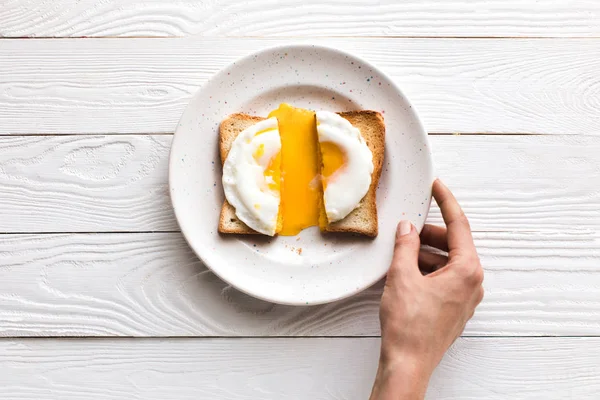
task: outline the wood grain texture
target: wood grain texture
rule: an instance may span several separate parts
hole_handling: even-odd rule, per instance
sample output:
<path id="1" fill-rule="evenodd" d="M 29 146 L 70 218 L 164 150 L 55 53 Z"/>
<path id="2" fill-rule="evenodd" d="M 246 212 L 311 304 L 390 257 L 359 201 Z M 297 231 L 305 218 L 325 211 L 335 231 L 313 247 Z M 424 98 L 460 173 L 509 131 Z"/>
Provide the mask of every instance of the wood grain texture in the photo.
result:
<path id="1" fill-rule="evenodd" d="M 349 400 L 368 399 L 377 366 L 379 340 L 375 338 L 357 339 L 233 339 L 103 340 L 0 340 L 0 397 L 8 399 L 37 400 L 72 400 L 84 398 L 92 400 L 143 399 L 147 400 L 180 399 L 272 399 Z M 432 377 L 426 400 L 475 399 L 501 400 L 510 399 L 530 400 L 545 399 L 595 399 L 600 387 L 597 377 L 600 373 L 600 338 L 461 338 L 452 347 Z"/>
<path id="2" fill-rule="evenodd" d="M 0 137 L 0 233 L 33 232 L 98 232 L 173 231 L 178 229 L 172 210 L 168 192 L 168 156 L 172 137 L 167 135 L 131 135 L 83 136 L 54 136 Z M 600 224 L 600 161 L 600 138 L 589 136 L 456 136 L 430 136 L 437 174 L 452 188 L 470 218 L 473 229 L 480 231 L 526 231 L 561 230 L 598 231 Z M 428 222 L 438 224 L 442 222 L 438 208 L 433 206 Z"/>
<path id="3" fill-rule="evenodd" d="M 379 335 L 378 308 L 382 287 L 381 283 L 352 298 L 322 306 L 298 307 L 277 305 L 254 299 L 237 291 L 218 279 L 201 264 L 178 233 L 0 235 L 0 336 L 366 336 Z M 526 233 L 475 233 L 476 244 L 486 272 L 485 282 L 486 296 L 466 330 L 465 335 L 597 335 L 600 330 L 600 234 L 530 232 Z"/>
<path id="4" fill-rule="evenodd" d="M 50 232 L 63 231 L 72 232 L 177 230 L 168 192 L 168 153 L 170 148 L 171 136 L 110 136 L 100 137 L 80 136 L 48 137 L 35 136 L 25 137 L 0 137 L 0 228 L 2 232 Z"/>
<path id="5" fill-rule="evenodd" d="M 596 1 L 582 0 L 573 1 L 559 0 L 542 2 L 515 0 L 481 0 L 466 2 L 454 0 L 406 1 L 383 0 L 379 1 L 307 0 L 300 5 L 292 0 L 243 2 L 232 0 L 212 0 L 167 2 L 156 0 L 109 0 L 49 1 L 5 0 L 0 8 L 0 36 L 13 37 L 142 36 L 181 36 L 189 34 L 198 34 L 206 36 L 322 36 L 473 36 L 478 37 L 513 36 L 600 36 L 600 6 Z"/>
<path id="6" fill-rule="evenodd" d="M 0 134 L 125 133 L 172 133 L 190 98 L 211 75 L 241 56 L 266 47 L 290 42 L 285 39 L 214 39 L 196 37 L 183 39 L 126 39 L 4 40 L 0 42 Z M 355 53 L 378 65 L 394 79 L 414 103 L 429 131 L 439 133 L 525 133 L 598 135 L 600 123 L 600 75 L 600 41 L 579 39 L 513 40 L 419 39 L 379 38 L 337 39 L 311 39 L 310 43 L 328 45 Z"/>
<path id="7" fill-rule="evenodd" d="M 597 231 L 600 223 L 600 170 L 600 141 L 593 137 L 569 136 L 430 136 L 436 175 L 444 180 L 452 189 L 472 223 L 472 229 L 490 231 L 534 231 L 546 229 L 584 232 Z M 438 207 L 433 205 L 427 222 L 438 224 L 443 222 Z"/>

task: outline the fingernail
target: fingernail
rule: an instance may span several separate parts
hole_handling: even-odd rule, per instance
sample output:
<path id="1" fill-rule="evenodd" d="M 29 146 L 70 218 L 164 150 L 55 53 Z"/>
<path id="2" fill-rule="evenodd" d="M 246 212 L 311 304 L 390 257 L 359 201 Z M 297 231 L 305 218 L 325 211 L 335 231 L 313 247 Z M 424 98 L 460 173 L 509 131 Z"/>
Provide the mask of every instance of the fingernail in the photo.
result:
<path id="1" fill-rule="evenodd" d="M 411 222 L 406 220 L 402 220 L 399 224 L 398 229 L 398 236 L 403 236 L 408 234 L 411 232 L 412 226 Z"/>

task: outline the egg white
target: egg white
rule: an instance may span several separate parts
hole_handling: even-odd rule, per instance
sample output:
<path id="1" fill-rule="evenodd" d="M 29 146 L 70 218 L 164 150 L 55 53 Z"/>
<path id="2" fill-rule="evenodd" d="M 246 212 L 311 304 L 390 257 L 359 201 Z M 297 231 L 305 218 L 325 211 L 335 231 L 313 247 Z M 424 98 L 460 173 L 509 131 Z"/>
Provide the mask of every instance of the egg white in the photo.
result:
<path id="1" fill-rule="evenodd" d="M 273 157 L 281 150 L 281 142 L 276 118 L 269 118 L 249 127 L 240 133 L 234 141 L 224 164 L 222 181 L 226 199 L 235 208 L 237 217 L 252 229 L 263 234 L 272 236 L 276 233 L 277 221 L 280 203 L 280 192 L 269 188 L 264 173 Z M 255 155 L 262 144 L 263 148 L 262 155 L 255 160 Z M 258 135 L 259 132 L 265 132 Z"/>
<path id="2" fill-rule="evenodd" d="M 333 222 L 343 219 L 358 206 L 368 191 L 371 183 L 371 176 L 374 168 L 372 154 L 360 133 L 359 129 L 355 127 L 347 120 L 335 113 L 326 111 L 317 111 L 316 116 L 319 142 L 333 142 L 346 154 L 346 161 L 328 180 L 327 186 L 324 191 L 324 204 L 328 221 Z"/>

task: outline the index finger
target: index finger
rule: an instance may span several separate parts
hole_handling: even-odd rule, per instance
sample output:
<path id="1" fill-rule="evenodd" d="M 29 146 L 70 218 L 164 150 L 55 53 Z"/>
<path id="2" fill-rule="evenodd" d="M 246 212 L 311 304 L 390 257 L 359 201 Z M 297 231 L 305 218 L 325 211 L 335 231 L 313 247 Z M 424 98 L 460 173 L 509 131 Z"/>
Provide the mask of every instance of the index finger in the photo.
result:
<path id="1" fill-rule="evenodd" d="M 437 178 L 433 184 L 432 193 L 441 211 L 445 223 L 447 227 L 447 239 L 449 252 L 453 252 L 459 251 L 467 253 L 475 252 L 475 248 L 468 219 L 461 208 L 451 191 Z"/>

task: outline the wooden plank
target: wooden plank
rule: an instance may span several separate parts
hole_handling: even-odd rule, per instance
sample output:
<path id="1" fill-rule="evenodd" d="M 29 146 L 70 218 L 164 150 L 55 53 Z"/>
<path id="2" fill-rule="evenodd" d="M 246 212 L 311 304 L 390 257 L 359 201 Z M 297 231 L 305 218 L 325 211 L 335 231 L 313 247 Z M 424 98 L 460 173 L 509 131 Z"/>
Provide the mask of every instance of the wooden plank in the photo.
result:
<path id="1" fill-rule="evenodd" d="M 191 97 L 212 74 L 243 55 L 273 45 L 289 43 L 288 39 L 215 39 L 195 37 L 183 39 L 133 39 L 4 40 L 0 42 L 0 134 L 127 133 L 154 133 L 173 132 L 184 108 Z M 600 41 L 580 39 L 514 40 L 491 39 L 471 40 L 462 39 L 374 38 L 352 39 L 310 39 L 310 43 L 327 45 L 353 52 L 378 65 L 394 79 L 414 103 L 430 133 L 483 133 L 598 134 L 600 119 L 600 103 L 597 89 L 600 85 Z"/>
<path id="2" fill-rule="evenodd" d="M 168 156 L 172 137 L 164 135 L 149 136 L 56 136 L 4 137 L 0 138 L 0 228 L 2 232 L 57 232 L 149 231 L 178 229 L 169 197 L 168 184 Z"/>
<path id="3" fill-rule="evenodd" d="M 94 232 L 171 231 L 178 230 L 168 194 L 168 155 L 172 137 L 167 135 L 125 135 L 89 136 L 54 136 L 0 137 L 0 232 Z M 600 224 L 600 165 L 600 138 L 589 136 L 447 136 L 430 136 L 437 173 L 455 192 L 471 220 L 473 229 L 483 231 L 582 230 L 597 231 Z M 428 222 L 441 224 L 439 210 L 434 206 Z"/>
<path id="4" fill-rule="evenodd" d="M 0 397 L 9 399 L 36 400 L 42 398 L 49 400 L 142 398 L 147 400 L 171 398 L 184 399 L 315 399 L 366 399 L 369 395 L 377 366 L 379 340 L 375 338 L 359 339 L 191 339 L 159 340 L 98 340 L 14 339 L 0 341 L 0 363 L 3 373 L 0 379 Z M 544 399 L 593 399 L 600 390 L 598 379 L 600 368 L 600 338 L 460 338 L 450 350 L 432 377 L 426 398 L 430 400 L 469 399 L 502 400 L 512 398 L 525 400 Z"/>
<path id="5" fill-rule="evenodd" d="M 13 37 L 142 36 L 181 36 L 189 34 L 198 34 L 206 36 L 422 36 L 474 36 L 479 37 L 502 36 L 553 36 L 600 36 L 599 12 L 600 8 L 597 2 L 588 0 L 543 2 L 516 0 L 477 0 L 466 3 L 458 0 L 405 1 L 381 0 L 376 3 L 363 0 L 350 2 L 339 0 L 306 0 L 300 5 L 292 0 L 240 2 L 233 0 L 216 0 L 164 2 L 157 0 L 115 0 L 103 1 L 93 0 L 38 2 L 23 0 L 6 1 L 0 9 L 0 36 Z"/>
<path id="6" fill-rule="evenodd" d="M 201 264 L 178 233 L 0 235 L 0 336 L 321 336 L 373 336 L 379 334 L 378 308 L 382 287 L 381 283 L 352 298 L 322 306 L 298 307 L 277 305 L 254 299 L 237 291 L 218 279 Z M 527 233 L 475 233 L 476 244 L 486 271 L 485 283 L 486 297 L 466 330 L 465 335 L 597 335 L 600 330 L 600 299 L 597 294 L 600 283 L 600 234 L 531 232 Z"/>

